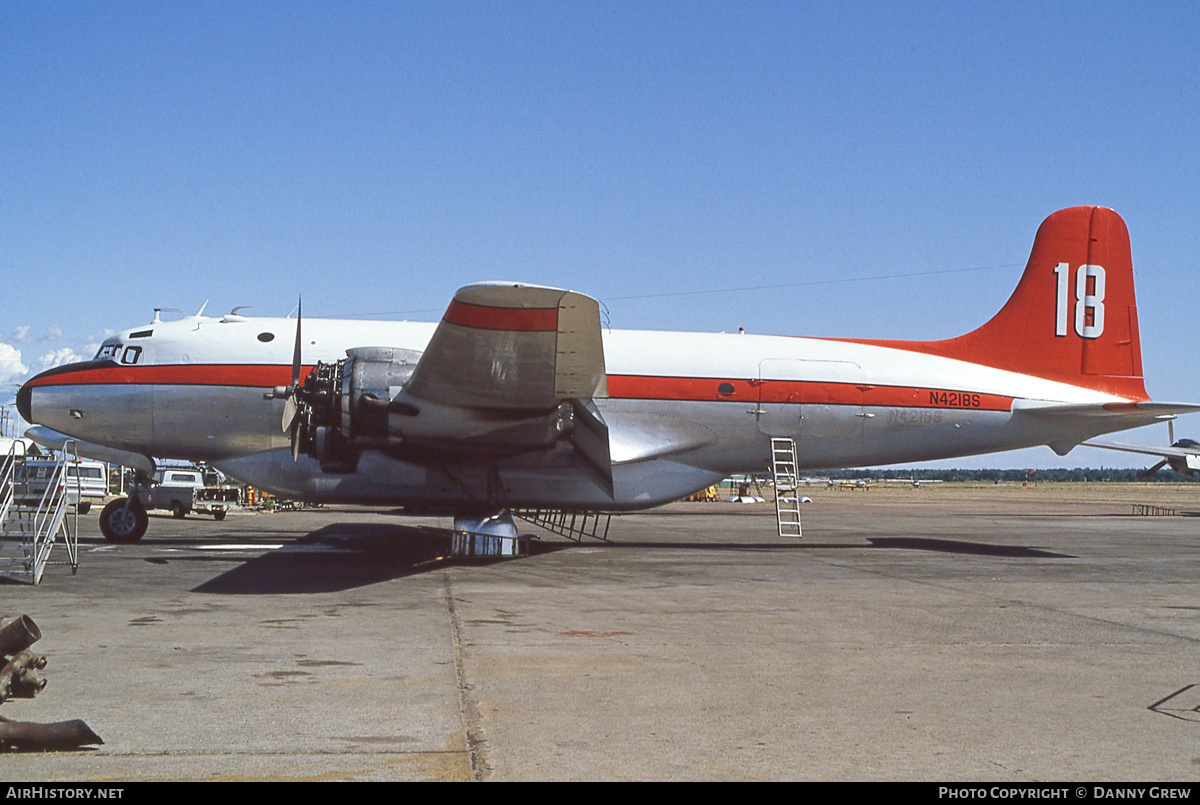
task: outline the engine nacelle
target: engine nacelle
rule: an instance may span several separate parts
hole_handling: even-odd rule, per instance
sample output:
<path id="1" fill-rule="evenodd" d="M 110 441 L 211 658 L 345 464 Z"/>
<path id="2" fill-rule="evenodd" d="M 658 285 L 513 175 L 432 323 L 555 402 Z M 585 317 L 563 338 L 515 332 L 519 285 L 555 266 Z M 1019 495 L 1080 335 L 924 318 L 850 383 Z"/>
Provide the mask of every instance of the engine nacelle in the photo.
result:
<path id="1" fill-rule="evenodd" d="M 421 353 L 411 350 L 383 347 L 363 347 L 347 350 L 347 358 L 333 363 L 317 363 L 297 396 L 300 408 L 298 451 L 317 458 L 326 472 L 345 473 L 354 471 L 361 450 L 369 448 L 385 448 L 401 438 L 388 427 L 390 402 L 410 379 Z"/>

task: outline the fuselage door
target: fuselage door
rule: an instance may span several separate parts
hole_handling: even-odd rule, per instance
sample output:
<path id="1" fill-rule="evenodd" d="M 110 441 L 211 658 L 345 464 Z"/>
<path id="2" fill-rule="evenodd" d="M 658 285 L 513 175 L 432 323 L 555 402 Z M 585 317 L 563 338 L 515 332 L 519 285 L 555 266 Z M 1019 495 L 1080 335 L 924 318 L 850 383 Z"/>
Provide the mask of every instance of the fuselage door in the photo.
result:
<path id="1" fill-rule="evenodd" d="M 811 448 L 818 449 L 820 442 L 837 440 L 844 451 L 846 440 L 861 439 L 864 429 L 863 392 L 866 386 L 861 365 L 848 361 L 770 358 L 760 361 L 757 381 L 759 396 L 757 415 L 759 432 L 769 436 L 787 436 L 810 444 Z"/>

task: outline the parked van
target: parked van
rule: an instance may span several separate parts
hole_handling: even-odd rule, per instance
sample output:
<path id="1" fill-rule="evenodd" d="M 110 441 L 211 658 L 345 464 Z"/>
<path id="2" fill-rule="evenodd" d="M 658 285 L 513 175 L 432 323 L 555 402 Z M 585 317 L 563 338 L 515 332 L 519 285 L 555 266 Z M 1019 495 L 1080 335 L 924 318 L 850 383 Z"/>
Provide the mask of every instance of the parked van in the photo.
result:
<path id="1" fill-rule="evenodd" d="M 78 512 L 83 514 L 88 512 L 92 504 L 103 504 L 108 496 L 108 475 L 107 466 L 99 461 L 79 460 L 66 463 L 66 485 L 70 503 L 77 505 Z M 51 477 L 56 466 L 56 462 L 45 460 L 31 460 L 25 463 L 25 477 L 28 482 L 35 484 L 39 482 L 43 484 Z"/>

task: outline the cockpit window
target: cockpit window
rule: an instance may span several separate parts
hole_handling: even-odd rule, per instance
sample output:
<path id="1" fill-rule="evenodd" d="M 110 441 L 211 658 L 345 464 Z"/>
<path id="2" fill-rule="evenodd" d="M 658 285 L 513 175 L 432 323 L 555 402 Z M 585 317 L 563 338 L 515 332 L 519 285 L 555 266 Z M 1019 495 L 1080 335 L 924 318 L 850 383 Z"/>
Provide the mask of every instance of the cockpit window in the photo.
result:
<path id="1" fill-rule="evenodd" d="M 143 338 L 150 337 L 153 332 L 153 328 L 148 330 L 144 330 L 132 332 L 129 334 L 129 338 L 133 339 L 136 338 Z"/>
<path id="2" fill-rule="evenodd" d="M 142 352 L 142 348 L 139 346 L 128 346 L 125 349 L 120 362 L 126 365 L 132 365 L 139 362 Z"/>
<path id="3" fill-rule="evenodd" d="M 122 346 L 120 343 L 103 343 L 95 356 L 94 360 L 107 360 L 112 359 L 121 352 Z"/>

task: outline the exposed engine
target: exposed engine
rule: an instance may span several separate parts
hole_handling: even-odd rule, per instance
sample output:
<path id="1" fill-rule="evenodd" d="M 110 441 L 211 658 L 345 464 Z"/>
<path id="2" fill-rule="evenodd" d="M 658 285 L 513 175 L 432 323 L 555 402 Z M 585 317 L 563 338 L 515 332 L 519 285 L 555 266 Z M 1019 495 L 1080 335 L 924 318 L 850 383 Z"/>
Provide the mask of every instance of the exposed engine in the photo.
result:
<path id="1" fill-rule="evenodd" d="M 598 415 L 579 401 L 561 401 L 548 408 L 484 411 L 422 399 L 406 400 L 402 392 L 412 376 L 421 354 L 412 350 L 378 347 L 347 349 L 347 358 L 333 363 L 317 363 L 302 385 L 284 392 L 294 397 L 295 411 L 290 428 L 294 455 L 305 454 L 317 459 L 326 473 L 354 473 L 361 451 L 375 449 L 418 463 L 481 462 L 513 454 L 551 448 L 565 440 L 578 442 L 577 424 L 582 418 L 593 431 L 598 425 Z M 599 460 L 607 465 L 607 448 Z"/>
<path id="2" fill-rule="evenodd" d="M 416 408 L 406 411 L 404 404 L 392 405 L 391 401 L 411 377 L 421 353 L 409 350 L 381 347 L 347 349 L 347 358 L 331 363 L 318 363 L 295 394 L 298 410 L 293 426 L 293 451 L 317 458 L 326 472 L 353 472 L 362 449 L 386 447 L 401 440 L 400 433 L 389 433 L 389 413 L 416 415 Z"/>

